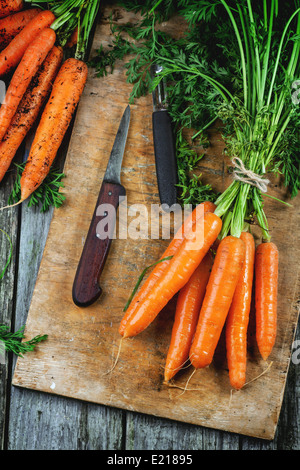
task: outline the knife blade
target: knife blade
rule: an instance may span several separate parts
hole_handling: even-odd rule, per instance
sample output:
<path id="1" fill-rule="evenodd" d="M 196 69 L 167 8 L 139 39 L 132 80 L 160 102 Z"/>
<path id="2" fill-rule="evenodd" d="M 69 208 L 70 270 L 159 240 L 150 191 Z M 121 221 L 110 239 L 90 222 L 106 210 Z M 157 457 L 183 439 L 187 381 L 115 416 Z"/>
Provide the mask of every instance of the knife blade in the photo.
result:
<path id="1" fill-rule="evenodd" d="M 177 184 L 178 182 L 176 157 L 174 139 L 171 119 L 167 109 L 167 97 L 164 82 L 162 80 L 152 93 L 153 101 L 152 126 L 153 130 L 153 138 L 157 180 L 160 200 L 162 207 L 166 210 L 177 202 Z M 151 70 L 152 77 L 154 77 L 162 71 L 162 67 L 158 65 L 152 65 Z"/>
<path id="2" fill-rule="evenodd" d="M 99 194 L 92 218 L 75 276 L 72 292 L 73 302 L 80 307 L 86 307 L 92 304 L 100 297 L 102 290 L 99 284 L 101 274 L 103 270 L 111 244 L 115 226 L 115 218 L 119 203 L 121 197 L 126 195 L 126 191 L 124 187 L 121 183 L 120 175 L 130 121 L 130 107 L 127 106 L 121 119 L 104 176 L 100 189 Z M 99 225 L 102 221 L 102 228 L 107 227 L 107 230 L 99 230 Z M 103 210 L 110 207 L 113 210 Z"/>

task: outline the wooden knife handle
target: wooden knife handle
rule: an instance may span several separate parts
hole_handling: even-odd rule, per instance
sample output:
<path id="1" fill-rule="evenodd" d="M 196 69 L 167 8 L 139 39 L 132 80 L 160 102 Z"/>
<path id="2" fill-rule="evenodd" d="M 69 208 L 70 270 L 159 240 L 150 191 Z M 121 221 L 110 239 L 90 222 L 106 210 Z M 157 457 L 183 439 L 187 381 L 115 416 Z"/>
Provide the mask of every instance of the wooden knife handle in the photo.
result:
<path id="1" fill-rule="evenodd" d="M 99 280 L 104 267 L 113 237 L 115 226 L 117 209 L 119 205 L 120 197 L 125 196 L 126 192 L 124 187 L 119 184 L 103 182 L 99 194 L 97 202 L 81 256 L 78 266 L 74 281 L 72 294 L 74 303 L 80 307 L 85 307 L 91 305 L 98 299 L 101 294 L 102 290 L 99 284 Z"/>

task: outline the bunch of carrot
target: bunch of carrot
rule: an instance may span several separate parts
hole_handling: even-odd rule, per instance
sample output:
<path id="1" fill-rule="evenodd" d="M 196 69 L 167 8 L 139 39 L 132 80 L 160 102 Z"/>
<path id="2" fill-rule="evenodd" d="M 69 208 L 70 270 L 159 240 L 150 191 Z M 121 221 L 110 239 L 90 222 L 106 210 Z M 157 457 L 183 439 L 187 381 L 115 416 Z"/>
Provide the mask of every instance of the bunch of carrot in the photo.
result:
<path id="1" fill-rule="evenodd" d="M 167 383 L 189 361 L 195 369 L 208 367 L 212 362 L 223 328 L 226 332 L 226 344 L 230 383 L 236 389 L 241 389 L 246 381 L 247 343 L 247 333 L 253 288 L 255 283 L 256 334 L 257 342 L 261 356 L 265 361 L 269 356 L 275 343 L 276 333 L 278 266 L 278 250 L 272 242 L 262 243 L 255 249 L 254 237 L 248 232 L 243 232 L 239 238 L 227 236 L 220 241 L 218 237 L 222 227 L 221 219 L 214 213 L 215 206 L 212 202 L 201 203 L 202 212 L 197 207 L 185 221 L 180 231 L 175 236 L 157 264 L 131 302 L 120 324 L 119 332 L 125 338 L 135 336 L 146 328 L 174 296 L 178 293 L 175 315 L 170 344 L 166 359 L 164 379 Z"/>
<path id="2" fill-rule="evenodd" d="M 20 203 L 29 197 L 40 185 L 48 174 L 71 120 L 84 88 L 87 78 L 87 67 L 84 62 L 73 58 L 69 58 L 63 62 L 63 51 L 60 46 L 56 46 L 56 32 L 50 27 L 56 18 L 50 10 L 43 11 L 37 8 L 23 10 L 23 1 L 12 1 L 0 2 L 0 78 L 4 78 L 8 82 L 5 96 L 0 108 L 0 181 L 3 179 L 19 147 L 30 130 L 37 124 L 37 128 L 27 161 L 21 179 L 21 198 Z"/>

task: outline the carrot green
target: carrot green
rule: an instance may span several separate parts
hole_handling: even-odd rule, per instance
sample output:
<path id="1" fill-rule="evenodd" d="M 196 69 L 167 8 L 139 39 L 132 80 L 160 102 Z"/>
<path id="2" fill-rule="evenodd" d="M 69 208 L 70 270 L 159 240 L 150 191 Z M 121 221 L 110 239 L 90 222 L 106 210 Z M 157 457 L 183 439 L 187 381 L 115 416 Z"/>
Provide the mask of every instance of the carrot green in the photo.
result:
<path id="1" fill-rule="evenodd" d="M 77 26 L 79 31 L 75 54 L 75 59 L 84 60 L 87 53 L 88 44 L 93 26 L 97 17 L 101 1 L 99 0 L 51 0 L 53 1 L 41 0 L 37 1 L 31 0 L 25 0 L 26 2 L 45 9 L 49 8 L 54 14 L 56 18 L 51 27 L 57 33 L 60 45 L 64 47 Z"/>
<path id="2" fill-rule="evenodd" d="M 113 35 L 112 44 L 107 48 L 101 48 L 91 62 L 99 77 L 113 70 L 115 62 L 126 57 L 125 65 L 128 82 L 132 83 L 131 101 L 149 92 L 163 79 L 167 82 L 168 103 L 176 134 L 184 135 L 189 128 L 194 132 L 192 140 L 193 147 L 198 145 L 198 153 L 203 152 L 203 136 L 213 123 L 219 123 L 226 146 L 226 153 L 232 159 L 237 156 L 251 174 L 250 184 L 235 179 L 221 195 L 215 195 L 216 214 L 222 218 L 223 226 L 221 236 L 231 235 L 239 237 L 246 223 L 255 217 L 265 239 L 270 240 L 268 220 L 264 210 L 265 197 L 271 197 L 267 192 L 263 192 L 254 180 L 258 179 L 267 180 L 269 172 L 281 175 L 291 197 L 296 196 L 300 187 L 300 142 L 299 135 L 300 113 L 299 103 L 300 53 L 300 1 L 280 2 L 276 0 L 264 0 L 257 2 L 250 0 L 198 0 L 163 0 L 153 1 L 123 0 L 118 3 L 127 9 L 141 12 L 141 20 L 135 24 L 119 24 L 116 18 L 112 18 L 111 26 Z M 187 25 L 185 34 L 175 38 L 167 34 L 162 23 L 176 15 L 180 15 Z M 161 64 L 164 70 L 153 80 L 150 75 L 150 65 L 154 62 Z M 183 192 L 190 194 L 191 181 L 185 180 L 182 185 Z M 200 203 L 202 195 L 196 193 L 192 203 Z M 274 198 L 274 204 L 281 203 Z M 244 178 L 243 172 L 237 175 Z"/>

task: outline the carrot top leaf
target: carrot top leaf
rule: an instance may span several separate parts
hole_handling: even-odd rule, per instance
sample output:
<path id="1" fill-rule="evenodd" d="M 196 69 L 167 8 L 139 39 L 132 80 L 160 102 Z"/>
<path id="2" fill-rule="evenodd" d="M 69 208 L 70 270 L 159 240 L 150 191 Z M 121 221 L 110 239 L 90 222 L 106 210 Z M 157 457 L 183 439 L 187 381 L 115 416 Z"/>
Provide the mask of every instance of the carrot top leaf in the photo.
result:
<path id="1" fill-rule="evenodd" d="M 5 236 L 9 243 L 10 249 L 9 255 L 5 265 L 1 273 L 0 274 L 0 280 L 2 280 L 7 269 L 10 263 L 12 256 L 13 251 L 13 247 L 11 239 L 9 235 L 2 229 L 0 229 L 0 230 Z"/>
<path id="2" fill-rule="evenodd" d="M 12 352 L 21 358 L 26 352 L 33 351 L 37 344 L 47 339 L 48 335 L 38 335 L 30 340 L 24 342 L 21 340 L 25 337 L 24 334 L 24 326 L 15 332 L 10 332 L 8 327 L 4 324 L 0 324 L 0 354 L 5 351 Z"/>
<path id="3" fill-rule="evenodd" d="M 28 201 L 28 207 L 35 206 L 39 206 L 41 207 L 40 211 L 44 213 L 48 211 L 51 207 L 59 208 L 63 204 L 65 197 L 60 188 L 64 187 L 62 180 L 65 175 L 55 168 L 51 168 L 49 173 L 46 177 L 43 182 L 34 192 L 30 197 Z M 15 163 L 17 171 L 15 182 L 11 193 L 8 200 L 8 204 L 12 204 L 19 201 L 21 196 L 21 187 L 20 182 L 22 173 L 26 163 L 19 164 Z"/>
<path id="4" fill-rule="evenodd" d="M 76 27 L 78 27 L 78 39 L 75 54 L 75 59 L 83 60 L 86 58 L 87 50 L 90 37 L 93 26 L 97 17 L 100 6 L 100 0 L 54 0 L 50 1 L 44 0 L 24 0 L 29 3 L 30 3 L 34 6 L 38 6 L 42 8 L 48 8 L 53 12 L 56 17 L 56 19 L 50 27 L 56 31 L 60 45 L 63 47 L 71 36 Z"/>

